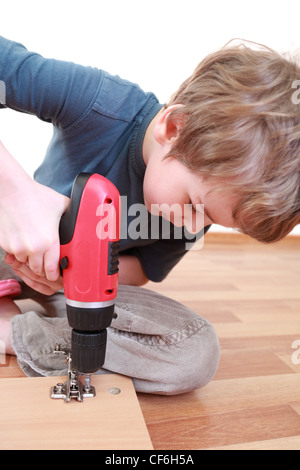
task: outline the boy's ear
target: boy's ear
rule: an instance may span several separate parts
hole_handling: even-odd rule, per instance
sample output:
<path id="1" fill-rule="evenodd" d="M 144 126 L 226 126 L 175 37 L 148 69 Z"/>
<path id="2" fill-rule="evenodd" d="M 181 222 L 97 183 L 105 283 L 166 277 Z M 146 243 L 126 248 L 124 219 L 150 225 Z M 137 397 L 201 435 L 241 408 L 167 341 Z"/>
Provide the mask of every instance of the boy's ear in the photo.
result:
<path id="1" fill-rule="evenodd" d="M 183 126 L 184 122 L 184 114 L 178 114 L 172 115 L 172 112 L 176 109 L 183 107 L 180 103 L 169 107 L 163 110 L 159 116 L 154 128 L 154 136 L 157 142 L 161 145 L 172 144 L 179 134 Z"/>

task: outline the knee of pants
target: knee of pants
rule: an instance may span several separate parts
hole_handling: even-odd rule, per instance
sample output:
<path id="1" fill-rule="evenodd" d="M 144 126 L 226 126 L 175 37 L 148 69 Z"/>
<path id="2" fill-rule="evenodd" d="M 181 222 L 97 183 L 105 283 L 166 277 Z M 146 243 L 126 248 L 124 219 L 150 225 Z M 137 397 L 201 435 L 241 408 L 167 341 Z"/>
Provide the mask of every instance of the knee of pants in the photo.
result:
<path id="1" fill-rule="evenodd" d="M 169 388 L 169 394 L 173 394 L 173 395 L 187 392 L 204 387 L 206 385 L 212 380 L 216 373 L 220 362 L 220 347 L 218 338 L 214 328 L 209 323 L 205 323 L 198 333 L 188 339 L 189 344 L 185 349 L 185 354 L 182 354 L 178 364 L 177 365 L 177 371 L 172 376 L 171 382 L 173 383 L 172 388 Z"/>

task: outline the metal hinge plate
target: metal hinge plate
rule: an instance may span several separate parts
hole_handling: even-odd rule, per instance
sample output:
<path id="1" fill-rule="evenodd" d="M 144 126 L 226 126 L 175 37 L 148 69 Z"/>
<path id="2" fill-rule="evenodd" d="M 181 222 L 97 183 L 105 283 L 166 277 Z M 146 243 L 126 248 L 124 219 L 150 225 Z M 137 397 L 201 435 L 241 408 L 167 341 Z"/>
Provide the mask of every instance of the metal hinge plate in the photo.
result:
<path id="1" fill-rule="evenodd" d="M 59 383 L 51 388 L 50 395 L 51 399 L 62 399 L 66 402 L 68 402 L 72 399 L 82 402 L 84 398 L 92 398 L 96 396 L 96 392 L 94 387 L 90 383 L 91 379 L 91 375 L 85 375 L 85 384 L 83 385 L 80 380 L 78 372 L 76 370 L 72 370 L 71 365 L 72 361 L 71 356 L 71 352 L 68 350 L 61 350 L 59 345 L 57 345 L 54 353 L 58 353 L 66 355 L 66 361 L 68 365 L 68 377 L 66 383 Z"/>

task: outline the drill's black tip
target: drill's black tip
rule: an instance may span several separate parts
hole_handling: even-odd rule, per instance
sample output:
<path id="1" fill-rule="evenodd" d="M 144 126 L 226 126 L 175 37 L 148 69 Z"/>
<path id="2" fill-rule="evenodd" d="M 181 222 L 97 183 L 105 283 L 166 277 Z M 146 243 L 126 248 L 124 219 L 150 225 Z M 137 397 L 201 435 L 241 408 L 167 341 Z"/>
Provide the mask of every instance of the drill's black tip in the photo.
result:
<path id="1" fill-rule="evenodd" d="M 72 368 L 76 369 L 79 372 L 85 374 L 95 373 L 103 366 L 105 358 L 107 334 L 106 330 L 99 331 L 95 332 L 72 330 Z"/>

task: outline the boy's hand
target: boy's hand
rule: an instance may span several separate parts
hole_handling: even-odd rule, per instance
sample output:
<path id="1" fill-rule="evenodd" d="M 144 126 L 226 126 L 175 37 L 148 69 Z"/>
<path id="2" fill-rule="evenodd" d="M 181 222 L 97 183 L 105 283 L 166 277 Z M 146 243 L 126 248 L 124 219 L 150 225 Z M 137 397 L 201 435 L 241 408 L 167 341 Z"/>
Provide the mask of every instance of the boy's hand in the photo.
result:
<path id="1" fill-rule="evenodd" d="M 10 265 L 14 270 L 17 275 L 29 286 L 33 289 L 45 295 L 51 295 L 60 290 L 63 289 L 63 281 L 61 276 L 55 281 L 50 281 L 43 275 L 38 275 L 34 273 L 28 265 L 17 260 L 14 255 L 7 254 L 5 258 L 6 263 Z"/>
<path id="2" fill-rule="evenodd" d="M 33 274 L 42 277 L 44 276 L 48 281 L 57 281 L 60 276 L 59 265 L 60 247 L 59 234 L 58 230 L 61 217 L 70 202 L 68 198 L 45 186 L 39 184 L 29 178 L 24 178 L 21 185 L 11 187 L 9 192 L 2 194 L 0 198 L 0 218 L 1 222 L 0 231 L 0 245 L 7 254 L 13 255 L 14 259 L 23 265 L 27 266 Z M 27 270 L 23 275 L 28 275 Z"/>
<path id="3" fill-rule="evenodd" d="M 6 253 L 11 255 L 10 262 L 17 261 L 28 268 L 35 276 L 44 277 L 49 281 L 56 281 L 60 278 L 59 263 L 60 250 L 59 231 L 60 219 L 70 203 L 68 198 L 49 188 L 34 181 L 22 168 L 0 141 L 0 245 Z M 28 276 L 30 271 L 26 270 L 23 276 Z M 20 264 L 15 268 L 20 270 Z"/>

